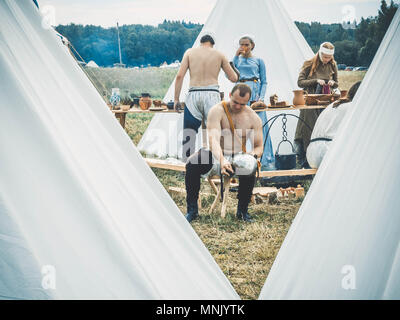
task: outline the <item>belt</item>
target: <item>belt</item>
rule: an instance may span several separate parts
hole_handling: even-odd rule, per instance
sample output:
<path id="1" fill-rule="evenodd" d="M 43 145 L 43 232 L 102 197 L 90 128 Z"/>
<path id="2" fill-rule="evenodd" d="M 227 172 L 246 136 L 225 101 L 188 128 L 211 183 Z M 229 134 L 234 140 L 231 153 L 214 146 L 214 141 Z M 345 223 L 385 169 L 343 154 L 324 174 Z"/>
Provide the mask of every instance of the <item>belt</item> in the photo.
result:
<path id="1" fill-rule="evenodd" d="M 204 92 L 207 91 L 218 92 L 218 93 L 221 92 L 217 89 L 189 89 L 189 92 L 202 92 L 200 91 Z"/>
<path id="2" fill-rule="evenodd" d="M 332 139 L 328 138 L 316 138 L 311 140 L 310 139 L 310 143 L 318 141 L 332 141 Z"/>
<path id="3" fill-rule="evenodd" d="M 254 78 L 244 79 L 246 78 L 240 79 L 239 78 L 239 82 L 243 82 L 252 81 L 256 82 L 260 80 L 256 77 L 252 77 Z"/>

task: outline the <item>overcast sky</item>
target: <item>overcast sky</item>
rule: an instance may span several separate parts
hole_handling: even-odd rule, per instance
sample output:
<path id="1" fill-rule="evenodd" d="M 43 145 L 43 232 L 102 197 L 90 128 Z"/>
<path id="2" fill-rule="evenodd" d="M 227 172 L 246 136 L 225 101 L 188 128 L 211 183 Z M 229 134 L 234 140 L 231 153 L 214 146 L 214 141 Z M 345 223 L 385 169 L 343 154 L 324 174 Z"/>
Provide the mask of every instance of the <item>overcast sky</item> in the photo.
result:
<path id="1" fill-rule="evenodd" d="M 117 21 L 121 24 L 145 24 L 156 25 L 164 20 L 183 20 L 201 23 L 205 23 L 217 0 L 38 0 L 42 9 L 54 11 L 55 25 L 72 23 L 101 25 L 107 27 L 115 25 Z M 324 23 L 342 22 L 343 17 L 355 16 L 358 22 L 361 17 L 376 16 L 381 0 L 281 0 L 293 20 L 306 22 L 317 21 Z M 400 0 L 395 0 L 397 4 Z"/>

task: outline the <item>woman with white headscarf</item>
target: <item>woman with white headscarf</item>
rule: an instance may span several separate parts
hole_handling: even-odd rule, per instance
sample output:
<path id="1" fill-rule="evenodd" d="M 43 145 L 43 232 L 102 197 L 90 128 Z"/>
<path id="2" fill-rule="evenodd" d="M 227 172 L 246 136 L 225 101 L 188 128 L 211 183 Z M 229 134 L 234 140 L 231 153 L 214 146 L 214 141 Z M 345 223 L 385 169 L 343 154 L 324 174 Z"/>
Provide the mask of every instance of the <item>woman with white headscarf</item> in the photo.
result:
<path id="1" fill-rule="evenodd" d="M 338 88 L 338 73 L 337 64 L 334 58 L 334 46 L 329 42 L 322 43 L 318 52 L 313 58 L 304 62 L 298 78 L 298 86 L 306 90 L 309 94 L 326 93 L 330 93 L 332 89 Z M 312 131 L 319 116 L 323 109 L 313 109 L 309 110 L 300 110 L 300 117 L 303 121 L 299 120 L 296 128 L 295 141 L 299 162 L 302 167 L 309 168 L 306 158 L 306 153 L 310 140 Z"/>
<path id="2" fill-rule="evenodd" d="M 246 35 L 240 38 L 239 43 L 239 47 L 233 59 L 233 63 L 240 73 L 240 77 L 238 82 L 247 84 L 251 89 L 252 93 L 249 101 L 249 105 L 255 102 L 262 101 L 264 100 L 266 91 L 267 84 L 265 63 L 261 58 L 253 56 L 252 52 L 255 47 L 254 36 Z M 268 131 L 267 116 L 265 111 L 258 112 L 258 114 L 265 125 L 263 131 L 265 144 L 264 145 L 264 151 L 261 159 L 262 169 L 265 170 L 272 170 L 275 168 L 273 151 L 270 136 L 266 136 Z"/>

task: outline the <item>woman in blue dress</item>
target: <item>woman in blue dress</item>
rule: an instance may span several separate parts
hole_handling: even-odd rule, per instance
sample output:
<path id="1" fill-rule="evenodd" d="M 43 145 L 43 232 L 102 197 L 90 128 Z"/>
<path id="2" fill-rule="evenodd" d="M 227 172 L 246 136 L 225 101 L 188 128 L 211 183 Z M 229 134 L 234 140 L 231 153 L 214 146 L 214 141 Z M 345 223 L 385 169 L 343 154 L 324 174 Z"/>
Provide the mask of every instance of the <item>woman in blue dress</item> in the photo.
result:
<path id="1" fill-rule="evenodd" d="M 252 90 L 252 94 L 249 101 L 249 105 L 254 102 L 263 101 L 265 97 L 267 84 L 265 64 L 263 59 L 253 56 L 252 51 L 256 45 L 251 36 L 242 36 L 239 41 L 239 47 L 233 60 L 235 67 L 239 70 L 240 74 L 239 82 L 247 84 Z M 275 170 L 275 161 L 272 146 L 270 135 L 267 136 L 268 128 L 266 111 L 258 112 L 258 114 L 264 124 L 266 124 L 263 129 L 264 139 L 264 152 L 261 160 L 262 164 L 262 170 Z"/>

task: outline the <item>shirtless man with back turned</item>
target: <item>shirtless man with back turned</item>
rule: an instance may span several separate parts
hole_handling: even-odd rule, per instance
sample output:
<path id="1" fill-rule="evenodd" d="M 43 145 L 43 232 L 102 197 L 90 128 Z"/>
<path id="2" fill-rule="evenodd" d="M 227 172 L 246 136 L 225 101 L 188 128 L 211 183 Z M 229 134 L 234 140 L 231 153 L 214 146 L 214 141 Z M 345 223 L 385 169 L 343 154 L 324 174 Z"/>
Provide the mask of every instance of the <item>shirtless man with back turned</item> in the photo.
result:
<path id="1" fill-rule="evenodd" d="M 186 171 L 185 180 L 187 195 L 187 213 L 186 218 L 190 222 L 198 217 L 198 208 L 197 204 L 200 187 L 200 179 L 201 175 L 214 175 L 220 173 L 227 175 L 234 173 L 231 162 L 235 155 L 243 151 L 246 141 L 250 138 L 253 142 L 253 149 L 249 154 L 253 155 L 256 159 L 261 157 L 263 150 L 263 139 L 262 122 L 254 110 L 251 109 L 247 104 L 251 96 L 251 89 L 245 84 L 238 84 L 232 90 L 230 94 L 230 101 L 224 102 L 219 103 L 212 107 L 208 115 L 208 123 L 207 130 L 209 138 L 210 150 L 202 148 L 197 152 L 190 156 L 186 164 Z M 237 218 L 252 223 L 252 219 L 248 213 L 248 205 L 250 201 L 255 181 L 255 173 L 248 175 L 239 175 L 238 205 L 236 214 Z M 229 122 L 224 107 L 224 103 L 232 118 L 236 134 L 232 135 Z"/>
<path id="2" fill-rule="evenodd" d="M 176 110 L 179 103 L 179 98 L 184 77 L 188 69 L 190 74 L 190 87 L 185 101 L 186 107 L 184 111 L 183 158 L 185 162 L 189 156 L 194 153 L 196 136 L 203 119 L 206 125 L 209 110 L 213 106 L 221 101 L 218 82 L 218 76 L 221 69 L 223 70 L 230 81 L 235 82 L 238 80 L 238 73 L 233 69 L 225 56 L 220 52 L 213 48 L 215 43 L 213 37 L 207 34 L 200 39 L 200 47 L 188 49 L 184 54 L 181 65 L 176 78 L 175 84 L 174 105 Z"/>

